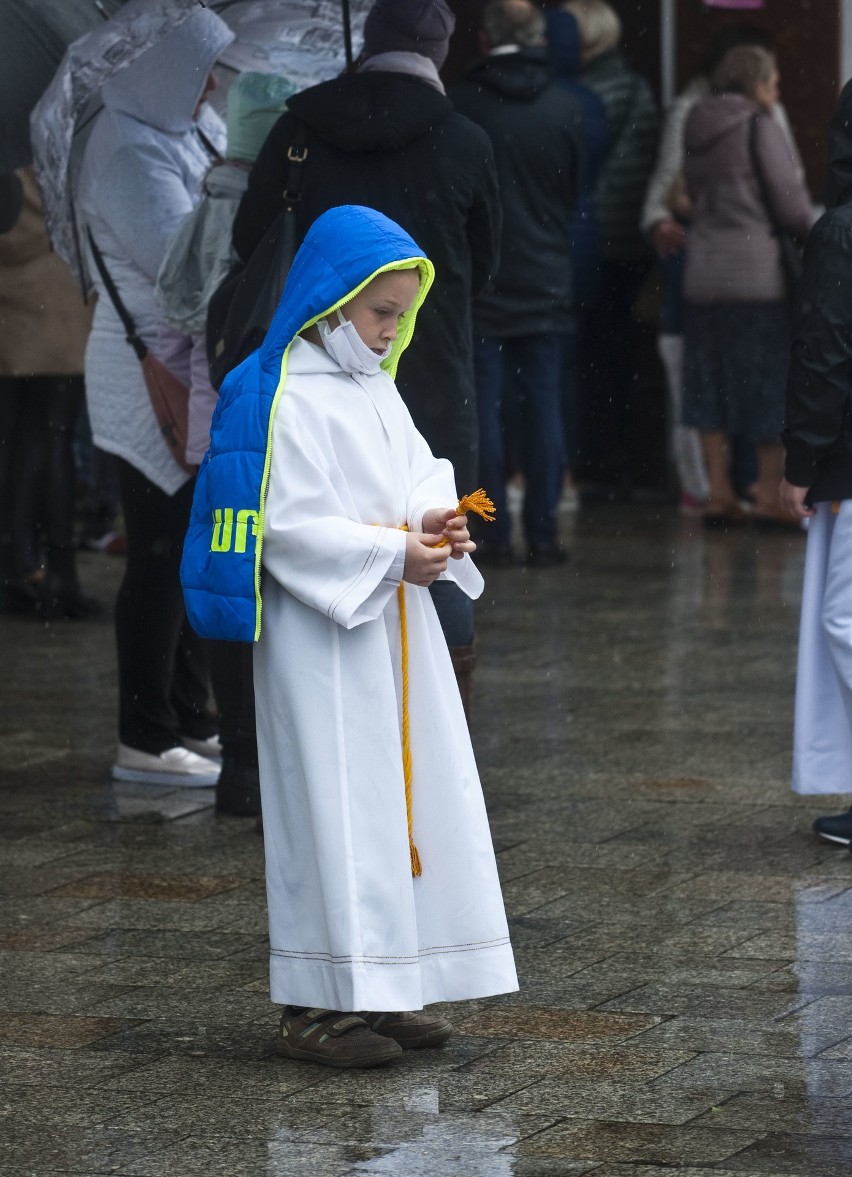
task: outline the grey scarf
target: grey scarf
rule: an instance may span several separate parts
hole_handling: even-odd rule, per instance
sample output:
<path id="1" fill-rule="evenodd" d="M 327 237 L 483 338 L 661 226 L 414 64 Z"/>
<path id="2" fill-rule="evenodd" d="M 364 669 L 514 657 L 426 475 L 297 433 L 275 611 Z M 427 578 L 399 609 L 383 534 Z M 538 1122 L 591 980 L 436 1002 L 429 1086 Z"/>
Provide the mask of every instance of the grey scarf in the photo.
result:
<path id="1" fill-rule="evenodd" d="M 358 68 L 358 72 L 395 72 L 417 77 L 431 85 L 443 94 L 446 92 L 435 65 L 432 60 L 416 52 L 402 51 L 391 51 L 368 57 Z"/>

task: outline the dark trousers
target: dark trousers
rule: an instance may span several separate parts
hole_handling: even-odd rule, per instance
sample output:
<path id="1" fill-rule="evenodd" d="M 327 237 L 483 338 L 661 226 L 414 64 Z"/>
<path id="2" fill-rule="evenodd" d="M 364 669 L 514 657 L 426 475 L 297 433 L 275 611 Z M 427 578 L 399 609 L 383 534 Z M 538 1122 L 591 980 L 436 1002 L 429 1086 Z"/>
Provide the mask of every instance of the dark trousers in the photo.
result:
<path id="1" fill-rule="evenodd" d="M 224 757 L 235 759 L 242 766 L 254 768 L 257 764 L 256 720 L 253 675 L 253 643 L 210 640 L 207 644 L 212 687 L 219 713 L 219 737 Z"/>
<path id="2" fill-rule="evenodd" d="M 37 377 L 4 379 L 0 388 L 0 553 L 4 581 L 27 576 L 46 563 L 48 571 L 63 578 L 70 588 L 76 581 L 73 540 L 75 483 L 73 436 L 83 399 L 83 377 Z"/>
<path id="3" fill-rule="evenodd" d="M 527 484 L 522 517 L 526 541 L 530 549 L 550 547 L 556 540 L 556 514 L 563 481 L 565 458 L 561 408 L 562 337 L 554 334 L 505 338 L 478 338 L 473 345 L 479 419 L 480 481 L 496 506 L 496 521 L 484 532 L 487 543 L 506 548 L 510 541 L 510 525 L 506 497 L 506 445 L 504 429 L 506 392 L 510 381 L 518 399 L 513 419 L 517 421 L 516 455 Z"/>
<path id="4" fill-rule="evenodd" d="M 589 481 L 619 490 L 629 490 L 632 480 L 632 461 L 637 444 L 632 425 L 635 375 L 631 354 L 633 330 L 632 308 L 648 270 L 648 263 L 603 261 L 601 265 L 600 299 L 588 314 L 584 339 L 581 344 L 582 396 L 580 443 L 582 476 Z"/>
<path id="5" fill-rule="evenodd" d="M 115 615 L 119 681 L 119 740 L 138 750 L 159 754 L 178 743 L 178 734 L 204 739 L 215 733 L 217 725 L 208 710 L 209 687 L 206 643 L 193 632 L 186 618 L 179 576 L 180 561 L 192 501 L 193 481 L 186 482 L 173 496 L 166 494 L 126 461 L 118 460 L 119 489 L 127 533 L 128 551 L 126 572 L 116 600 Z"/>

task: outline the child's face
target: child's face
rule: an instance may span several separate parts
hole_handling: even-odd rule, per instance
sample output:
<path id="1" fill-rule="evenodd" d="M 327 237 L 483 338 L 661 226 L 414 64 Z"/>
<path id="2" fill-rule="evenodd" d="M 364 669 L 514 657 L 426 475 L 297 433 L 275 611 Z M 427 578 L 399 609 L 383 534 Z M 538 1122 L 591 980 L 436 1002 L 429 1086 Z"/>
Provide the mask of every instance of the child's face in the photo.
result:
<path id="1" fill-rule="evenodd" d="M 351 301 L 341 308 L 342 313 L 353 325 L 362 341 L 378 355 L 383 355 L 389 346 L 397 337 L 397 329 L 401 316 L 410 310 L 419 289 L 419 273 L 416 269 L 385 272 L 376 277 Z"/>

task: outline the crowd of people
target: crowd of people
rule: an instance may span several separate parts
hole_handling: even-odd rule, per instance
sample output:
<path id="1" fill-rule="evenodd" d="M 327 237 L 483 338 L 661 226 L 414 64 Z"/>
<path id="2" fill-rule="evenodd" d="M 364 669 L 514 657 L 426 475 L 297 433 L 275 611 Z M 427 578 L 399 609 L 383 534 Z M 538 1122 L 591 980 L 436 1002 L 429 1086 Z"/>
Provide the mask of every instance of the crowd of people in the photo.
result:
<path id="1" fill-rule="evenodd" d="M 441 74 L 455 20 L 443 0 L 379 0 L 367 16 L 364 49 L 350 72 L 300 92 L 285 78 L 245 73 L 229 86 L 226 126 L 208 104 L 217 59 L 232 36 L 209 12 L 181 25 L 102 87 L 103 108 L 86 148 L 74 201 L 98 302 L 84 307 L 47 242 L 31 172 L 3 203 L 20 203 L 0 241 L 5 266 L 1 475 L 3 606 L 52 617 L 87 617 L 97 609 L 78 584 L 74 556 L 74 486 L 84 476 L 107 504 L 116 485 L 128 559 L 114 614 L 120 681 L 115 779 L 217 785 L 222 812 L 257 814 L 259 799 L 251 663 L 244 647 L 200 640 L 187 621 L 178 574 L 197 468 L 206 453 L 215 401 L 205 346 L 205 307 L 221 278 L 265 248 L 291 186 L 295 247 L 322 213 L 346 203 L 376 208 L 406 229 L 436 268 L 435 284 L 397 382 L 412 418 L 436 455 L 450 459 L 460 488 L 486 487 L 496 506 L 496 523 L 478 534 L 480 564 L 554 566 L 564 562 L 557 517 L 582 492 L 618 498 L 630 493 L 637 438 L 632 422 L 635 365 L 630 346 L 633 307 L 657 257 L 664 284 L 659 340 L 669 393 L 668 429 L 683 510 L 701 513 L 707 526 L 798 526 L 778 500 L 790 289 L 778 249 L 778 229 L 804 240 L 814 218 L 790 128 L 778 99 L 778 69 L 763 31 L 731 25 L 708 51 L 704 71 L 673 104 L 663 129 L 651 87 L 624 60 L 619 18 L 606 0 L 573 0 L 543 9 L 529 0 L 493 0 L 483 8 L 480 55 L 447 91 Z M 451 582 L 438 581 L 431 591 L 468 712 L 476 657 L 472 601 Z M 186 447 L 177 455 L 165 440 L 129 330 L 189 389 Z M 513 547 L 509 498 L 522 496 L 523 551 Z M 84 382 L 90 444 L 80 449 Z"/>

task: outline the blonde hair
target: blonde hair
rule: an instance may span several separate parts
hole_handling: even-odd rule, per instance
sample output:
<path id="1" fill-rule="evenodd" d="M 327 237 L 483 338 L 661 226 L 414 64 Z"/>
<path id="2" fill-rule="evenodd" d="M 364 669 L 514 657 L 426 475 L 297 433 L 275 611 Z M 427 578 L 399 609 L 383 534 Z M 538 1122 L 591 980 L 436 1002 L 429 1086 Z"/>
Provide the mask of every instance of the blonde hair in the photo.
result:
<path id="1" fill-rule="evenodd" d="M 711 76 L 711 84 L 717 93 L 732 92 L 753 98 L 758 85 L 769 81 L 777 70 L 776 57 L 768 50 L 758 45 L 739 45 L 729 49 Z"/>
<path id="2" fill-rule="evenodd" d="M 546 26 L 543 12 L 530 0 L 492 0 L 486 6 L 482 15 L 482 28 L 492 48 L 514 44 L 521 46 L 538 46 L 544 43 Z"/>
<path id="3" fill-rule="evenodd" d="M 568 0 L 561 6 L 564 10 L 572 14 L 577 22 L 585 58 L 592 58 L 617 46 L 620 42 L 622 34 L 622 27 L 620 19 L 612 7 L 604 0 Z"/>

